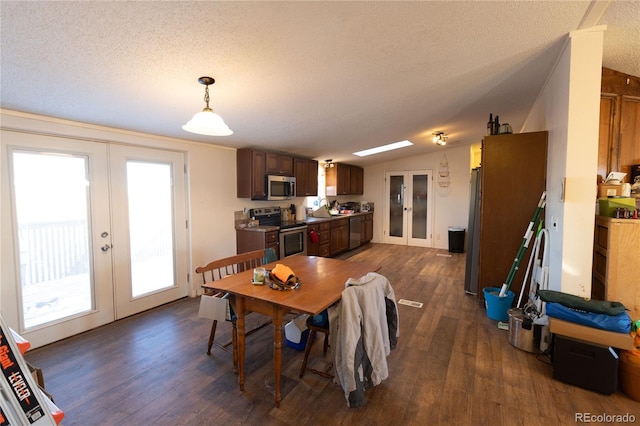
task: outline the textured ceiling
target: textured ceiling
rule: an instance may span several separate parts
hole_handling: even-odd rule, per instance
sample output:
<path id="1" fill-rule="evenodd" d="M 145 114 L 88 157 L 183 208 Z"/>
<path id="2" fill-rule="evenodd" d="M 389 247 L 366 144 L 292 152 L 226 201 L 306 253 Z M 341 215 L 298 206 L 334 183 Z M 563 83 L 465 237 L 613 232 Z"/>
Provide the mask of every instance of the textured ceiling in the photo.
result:
<path id="1" fill-rule="evenodd" d="M 1 107 L 118 128 L 235 147 L 251 146 L 285 151 L 322 160 L 327 158 L 361 164 L 436 150 L 430 138 L 433 131 L 448 133 L 450 146 L 480 142 L 490 112 L 517 130 L 523 123 L 561 49 L 566 34 L 580 27 L 590 10 L 590 1 L 422 2 L 1 2 Z M 605 35 L 604 66 L 640 76 L 640 1 L 605 1 L 593 23 L 609 25 Z M 211 89 L 211 106 L 235 132 L 227 137 L 205 137 L 184 132 L 180 127 L 203 107 L 204 88 L 196 80 L 205 74 L 217 79 Z M 417 146 L 360 160 L 351 152 L 405 139 L 411 139 Z"/>

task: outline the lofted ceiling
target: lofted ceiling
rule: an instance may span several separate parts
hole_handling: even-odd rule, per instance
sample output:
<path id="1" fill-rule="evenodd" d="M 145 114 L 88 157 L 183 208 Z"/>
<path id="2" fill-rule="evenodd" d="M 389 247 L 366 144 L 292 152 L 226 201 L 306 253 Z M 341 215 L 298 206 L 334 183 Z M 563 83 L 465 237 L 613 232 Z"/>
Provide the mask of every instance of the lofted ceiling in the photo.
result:
<path id="1" fill-rule="evenodd" d="M 230 147 L 260 147 L 323 160 L 328 158 L 360 165 L 424 153 L 439 148 L 431 142 L 433 131 L 443 131 L 449 136 L 448 147 L 478 143 L 485 133 L 489 112 L 519 131 L 570 31 L 606 23 L 603 66 L 640 77 L 640 1 L 577 1 L 271 2 L 160 2 L 11 2 L 0 2 L 1 21 L 1 108 Z M 208 137 L 187 133 L 180 127 L 204 106 L 204 87 L 196 82 L 199 76 L 213 76 L 217 82 L 210 88 L 211 106 L 235 132 L 231 137 Z M 413 147 L 360 159 L 351 152 L 406 139 L 415 142 Z"/>

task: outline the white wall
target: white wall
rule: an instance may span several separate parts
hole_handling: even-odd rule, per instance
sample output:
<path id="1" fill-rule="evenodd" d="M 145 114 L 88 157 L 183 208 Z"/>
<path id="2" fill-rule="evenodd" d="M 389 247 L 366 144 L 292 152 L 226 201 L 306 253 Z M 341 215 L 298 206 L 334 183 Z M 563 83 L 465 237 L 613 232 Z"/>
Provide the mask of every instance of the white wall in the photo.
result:
<path id="1" fill-rule="evenodd" d="M 432 225 L 434 248 L 448 249 L 448 227 L 453 226 L 467 228 L 468 224 L 470 179 L 470 171 L 471 151 L 469 146 L 452 148 L 444 148 L 439 151 L 422 155 L 372 165 L 364 167 L 364 192 L 363 199 L 375 203 L 373 242 L 382 242 L 385 185 L 384 181 L 386 171 L 432 170 L 434 178 L 434 212 Z M 437 185 L 437 173 L 445 151 L 450 175 L 450 185 L 444 189 Z"/>
<path id="2" fill-rule="evenodd" d="M 525 132 L 548 130 L 549 134 L 547 173 L 547 202 L 545 214 L 546 228 L 550 230 L 549 273 L 549 288 L 590 298 L 596 187 L 600 88 L 602 62 L 603 26 L 569 33 L 566 45 L 521 131 Z"/>

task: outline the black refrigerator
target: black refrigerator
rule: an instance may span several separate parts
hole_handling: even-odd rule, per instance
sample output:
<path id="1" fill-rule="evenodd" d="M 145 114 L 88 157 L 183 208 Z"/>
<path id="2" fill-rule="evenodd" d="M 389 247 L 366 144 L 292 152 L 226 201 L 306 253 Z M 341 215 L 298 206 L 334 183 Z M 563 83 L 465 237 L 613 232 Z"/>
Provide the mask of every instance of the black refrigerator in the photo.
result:
<path id="1" fill-rule="evenodd" d="M 465 279 L 465 293 L 475 295 L 478 293 L 478 280 L 479 258 L 478 254 L 479 248 L 480 218 L 481 190 L 481 168 L 478 167 L 471 170 L 470 191 L 470 202 L 468 228 L 468 234 Z"/>

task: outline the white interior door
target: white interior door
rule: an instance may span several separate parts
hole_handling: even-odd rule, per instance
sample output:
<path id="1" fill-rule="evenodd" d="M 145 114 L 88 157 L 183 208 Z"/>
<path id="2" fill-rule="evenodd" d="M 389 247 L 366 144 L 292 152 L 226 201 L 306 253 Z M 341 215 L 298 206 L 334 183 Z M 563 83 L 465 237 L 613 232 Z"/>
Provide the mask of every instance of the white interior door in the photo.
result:
<path id="1" fill-rule="evenodd" d="M 2 255 L 0 308 L 6 320 L 36 347 L 103 325 L 114 320 L 112 256 L 101 248 L 111 244 L 107 149 L 105 144 L 14 132 L 2 131 Z"/>
<path id="2" fill-rule="evenodd" d="M 383 226 L 384 238 L 384 243 L 428 247 L 433 247 L 432 229 L 433 191 L 432 171 L 428 170 L 419 170 L 415 171 L 385 172 L 385 210 Z"/>
<path id="3" fill-rule="evenodd" d="M 188 253 L 186 211 L 185 162 L 183 153 L 8 131 L 2 130 L 2 186 L 1 197 L 2 221 L 0 305 L 5 320 L 36 347 L 65 338 L 187 295 Z"/>
<path id="4" fill-rule="evenodd" d="M 110 145 L 110 156 L 113 211 L 113 229 L 114 235 L 112 251 L 114 259 L 116 318 L 122 318 L 183 297 L 187 295 L 188 285 L 187 231 L 185 189 L 185 162 L 184 153 L 118 145 Z"/>

